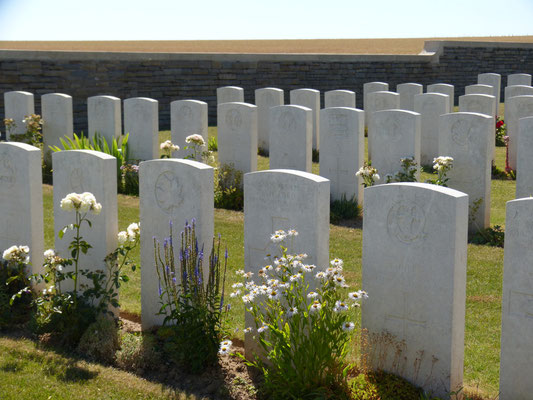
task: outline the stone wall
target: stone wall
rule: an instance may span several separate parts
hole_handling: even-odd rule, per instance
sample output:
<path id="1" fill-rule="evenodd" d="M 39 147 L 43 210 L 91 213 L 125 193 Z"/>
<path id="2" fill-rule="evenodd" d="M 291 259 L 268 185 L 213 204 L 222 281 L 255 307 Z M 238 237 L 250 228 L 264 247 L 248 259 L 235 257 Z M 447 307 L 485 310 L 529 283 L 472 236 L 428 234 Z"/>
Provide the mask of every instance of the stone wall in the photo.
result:
<path id="1" fill-rule="evenodd" d="M 285 102 L 289 100 L 289 90 L 307 87 L 325 91 L 336 89 L 348 89 L 357 92 L 357 106 L 362 107 L 362 88 L 364 83 L 372 81 L 387 81 L 393 91 L 398 83 L 415 82 L 425 85 L 442 82 L 456 85 L 455 96 L 463 95 L 465 85 L 476 83 L 478 73 L 494 72 L 502 75 L 502 94 L 508 73 L 533 73 L 533 44 L 492 42 L 427 41 L 423 52 L 418 55 L 328 55 L 322 54 L 304 55 L 282 54 L 185 54 L 163 53 L 125 53 L 0 50 L 0 90 L 4 92 L 14 90 L 30 91 L 36 95 L 36 112 L 40 114 L 40 95 L 53 92 L 61 92 L 73 96 L 76 133 L 87 129 L 86 98 L 95 95 L 112 95 L 123 99 L 140 96 L 159 100 L 160 129 L 170 129 L 170 101 L 184 99 L 197 99 L 209 103 L 209 125 L 216 125 L 216 87 L 229 85 L 242 86 L 245 91 L 245 102 L 254 103 L 254 89 L 269 86 L 285 89 Z M 3 119 L 3 96 L 0 96 L 0 115 Z"/>

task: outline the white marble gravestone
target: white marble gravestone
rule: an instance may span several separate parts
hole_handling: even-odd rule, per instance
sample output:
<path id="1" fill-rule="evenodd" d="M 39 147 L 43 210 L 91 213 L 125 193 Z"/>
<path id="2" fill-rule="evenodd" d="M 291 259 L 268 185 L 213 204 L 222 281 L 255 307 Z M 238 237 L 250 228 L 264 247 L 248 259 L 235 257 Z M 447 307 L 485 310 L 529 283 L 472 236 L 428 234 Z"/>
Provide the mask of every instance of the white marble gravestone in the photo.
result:
<path id="1" fill-rule="evenodd" d="M 493 136 L 495 136 L 495 119 L 497 111 L 497 106 L 496 99 L 493 95 L 473 94 L 467 94 L 459 97 L 459 112 L 467 112 L 483 114 L 493 117 Z M 492 140 L 491 145 L 491 160 L 495 161 L 494 160 L 495 148 L 495 140 Z"/>
<path id="2" fill-rule="evenodd" d="M 119 98 L 112 96 L 95 96 L 87 98 L 88 114 L 88 135 L 91 139 L 96 133 L 105 138 L 110 148 L 113 139 L 119 139 L 121 135 L 121 102 Z"/>
<path id="3" fill-rule="evenodd" d="M 438 120 L 439 116 L 450 112 L 450 103 L 447 95 L 439 93 L 427 93 L 415 96 L 415 111 L 421 115 L 421 165 L 433 166 L 433 158 L 440 156 L 444 154 L 439 154 L 438 143 Z"/>
<path id="4" fill-rule="evenodd" d="M 363 109 L 365 112 L 365 130 L 368 126 L 368 115 L 366 111 L 367 107 L 368 95 L 371 93 L 378 91 L 389 91 L 389 84 L 382 82 L 368 82 L 363 85 Z"/>
<path id="5" fill-rule="evenodd" d="M 524 198 L 507 202 L 506 213 L 505 243 L 503 277 L 502 304 L 502 320 L 500 362 L 500 375 L 499 400 L 525 400 L 530 398 L 533 391 L 533 344 L 531 340 L 533 336 L 533 266 L 531 262 L 533 254 L 533 198 Z"/>
<path id="6" fill-rule="evenodd" d="M 5 119 L 14 119 L 15 126 L 11 131 L 11 132 L 6 129 L 6 140 L 9 140 L 10 134 L 22 134 L 26 133 L 26 125 L 23 121 L 25 117 L 35 113 L 34 108 L 34 95 L 31 93 L 23 91 L 11 91 L 4 93 L 4 103 Z"/>
<path id="7" fill-rule="evenodd" d="M 293 169 L 312 173 L 312 110 L 303 106 L 289 105 L 283 105 L 271 108 L 269 116 L 270 120 L 269 124 L 270 150 L 270 169 Z"/>
<path id="8" fill-rule="evenodd" d="M 369 160 L 371 160 L 372 153 L 373 133 L 370 128 L 374 112 L 385 110 L 394 109 L 400 109 L 400 95 L 397 93 L 386 91 L 375 91 L 367 95 L 365 106 L 365 120 L 368 127 L 368 138 L 367 143 Z"/>
<path id="9" fill-rule="evenodd" d="M 217 104 L 232 102 L 244 102 L 244 92 L 243 88 L 235 86 L 226 86 L 217 88 Z"/>
<path id="10" fill-rule="evenodd" d="M 439 119 L 439 152 L 443 155 L 453 157 L 453 166 L 447 175 L 448 180 L 447 186 L 468 194 L 469 198 L 469 232 L 474 233 L 490 226 L 491 184 L 491 167 L 492 145 L 494 141 L 494 119 L 488 115 L 466 112 L 443 114 Z"/>
<path id="11" fill-rule="evenodd" d="M 294 229 L 299 232 L 299 236 L 294 237 L 289 250 L 292 254 L 307 253 L 308 257 L 305 262 L 316 265 L 318 271 L 327 268 L 329 255 L 329 181 L 317 175 L 299 171 L 278 169 L 254 172 L 244 175 L 244 223 L 245 271 L 257 274 L 258 270 L 271 262 L 265 259 L 267 253 L 274 255 L 279 253 L 279 246 L 271 243 L 270 236 L 277 230 L 285 230 Z M 247 358 L 251 357 L 253 352 L 257 350 L 257 345 L 250 335 L 245 335 L 245 349 Z M 250 315 L 246 313 L 246 326 L 253 326 L 253 320 Z"/>
<path id="12" fill-rule="evenodd" d="M 513 86 L 508 86 L 505 88 L 504 95 L 504 102 L 507 103 L 507 100 L 512 97 L 529 95 L 533 95 L 533 88 L 532 86 L 522 85 L 515 85 Z"/>
<path id="13" fill-rule="evenodd" d="M 257 167 L 257 106 L 245 103 L 224 103 L 218 105 L 217 121 L 218 131 L 218 157 L 220 165 L 233 165 L 234 168 L 244 173 L 256 171 Z"/>
<path id="14" fill-rule="evenodd" d="M 363 224 L 363 257 L 362 286 L 369 296 L 369 301 L 363 304 L 361 326 L 368 331 L 367 346 L 363 351 L 370 367 L 400 375 L 435 396 L 447 398 L 450 392 L 459 390 L 463 385 L 463 366 L 466 284 L 468 196 L 458 191 L 440 186 L 418 183 L 394 183 L 366 188 Z"/>
<path id="15" fill-rule="evenodd" d="M 204 102 L 196 100 L 179 100 L 171 102 L 171 140 L 173 144 L 177 145 L 181 148 L 172 154 L 173 157 L 180 158 L 184 158 L 188 156 L 194 155 L 193 149 L 185 149 L 185 147 L 190 145 L 186 143 L 186 138 L 191 135 L 198 134 L 202 136 L 206 144 L 208 143 L 208 105 Z M 202 147 L 201 151 L 207 151 L 207 145 Z M 201 156 L 199 153 L 196 161 L 201 161 Z"/>
<path id="16" fill-rule="evenodd" d="M 320 101 L 320 91 L 313 89 L 296 89 L 290 91 L 290 104 L 295 105 L 306 107 L 312 110 L 312 126 L 313 130 L 312 141 L 312 149 L 319 150 L 320 138 L 320 134 L 319 129 L 320 125 L 319 121 Z"/>
<path id="17" fill-rule="evenodd" d="M 513 171 L 517 169 L 516 160 L 518 129 L 518 121 L 522 118 L 533 116 L 533 96 L 516 96 L 507 99 L 505 106 L 505 121 L 507 129 L 507 136 L 509 136 L 508 152 L 509 156 L 509 164 Z"/>
<path id="18" fill-rule="evenodd" d="M 14 245 L 21 246 L 28 246 L 30 250 L 30 261 L 32 265 L 29 273 L 42 273 L 44 242 L 43 207 L 41 165 L 41 150 L 25 143 L 11 142 L 0 142 L 0 258 L 3 251 Z"/>
<path id="19" fill-rule="evenodd" d="M 356 96 L 355 92 L 348 90 L 331 90 L 324 93 L 324 108 L 343 107 L 356 108 Z"/>
<path id="20" fill-rule="evenodd" d="M 321 136 L 320 175 L 330 180 L 330 190 L 331 200 L 340 200 L 344 197 L 348 200 L 355 199 L 360 206 L 363 201 L 363 189 L 359 178 L 354 175 L 363 164 L 364 158 L 364 111 L 353 108 L 336 107 L 321 110 L 320 120 L 321 126 Z"/>
<path id="21" fill-rule="evenodd" d="M 86 216 L 92 222 L 92 227 L 83 224 L 80 234 L 92 247 L 87 253 L 80 256 L 80 268 L 94 271 L 99 270 L 107 271 L 104 261 L 105 257 L 117 248 L 118 219 L 117 200 L 117 179 L 116 158 L 112 156 L 101 152 L 88 150 L 72 150 L 52 153 L 54 192 L 54 220 L 55 248 L 57 253 L 62 257 L 70 257 L 69 245 L 74 236 L 75 231 L 68 229 L 62 239 L 57 236 L 58 232 L 66 226 L 75 223 L 75 212 L 62 210 L 60 206 L 61 200 L 71 193 L 78 193 L 91 192 L 95 197 L 97 202 L 103 206 L 99 215 L 93 215 L 90 211 Z"/>
<path id="22" fill-rule="evenodd" d="M 414 111 L 414 96 L 418 95 L 423 93 L 423 85 L 416 83 L 404 83 L 396 85 L 396 91 L 400 96 L 400 109 L 410 111 Z"/>
<path id="23" fill-rule="evenodd" d="M 529 74 L 522 73 L 518 73 L 516 74 L 511 74 L 507 76 L 507 86 L 520 85 L 522 85 L 531 86 L 532 80 L 532 76 Z"/>
<path id="24" fill-rule="evenodd" d="M 175 159 L 160 159 L 142 162 L 139 169 L 140 189 L 141 254 L 141 289 L 142 323 L 143 331 L 162 324 L 164 317 L 157 314 L 161 307 L 159 293 L 159 282 L 154 263 L 154 238 L 160 243 L 162 255 L 165 240 L 170 234 L 170 222 L 172 222 L 174 251 L 177 256 L 181 248 L 180 232 L 183 231 L 186 222 L 191 223 L 194 218 L 199 247 L 204 247 L 204 261 L 203 266 L 204 280 L 208 272 L 208 261 L 211 250 L 214 230 L 214 169 L 208 165 L 191 160 Z M 179 270 L 179 258 L 176 258 L 176 265 Z"/>
<path id="25" fill-rule="evenodd" d="M 394 175 L 401 170 L 401 158 L 413 158 L 418 167 L 417 177 L 419 177 L 420 155 L 420 144 L 421 118 L 420 114 L 411 111 L 401 110 L 382 110 L 374 113 L 370 122 L 369 130 L 372 134 L 373 145 L 372 146 L 372 166 L 377 169 L 381 179 L 378 183 L 385 183 L 387 175 Z"/>
<path id="26" fill-rule="evenodd" d="M 255 89 L 255 105 L 259 108 L 257 109 L 258 117 L 258 147 L 267 153 L 269 153 L 269 147 L 270 143 L 269 136 L 269 112 L 272 107 L 279 106 L 284 104 L 284 91 L 281 89 L 268 87 L 268 88 Z"/>
<path id="27" fill-rule="evenodd" d="M 484 73 L 482 74 L 478 74 L 478 83 L 481 84 L 489 85 L 493 86 L 493 95 L 496 99 L 496 104 L 497 110 L 500 102 L 501 84 L 501 75 L 496 73 Z"/>
<path id="28" fill-rule="evenodd" d="M 454 86 L 450 84 L 440 83 L 437 84 L 427 85 L 427 93 L 439 93 L 444 94 L 449 96 L 448 98 L 450 110 L 449 112 L 453 112 L 454 110 Z"/>
<path id="29" fill-rule="evenodd" d="M 489 85 L 481 84 L 474 84 L 472 85 L 465 86 L 465 95 L 474 94 L 476 94 L 493 95 L 494 91 L 494 90 L 493 86 Z"/>
<path id="30" fill-rule="evenodd" d="M 42 130 L 43 136 L 43 150 L 45 159 L 47 163 L 51 163 L 51 153 L 50 146 L 56 146 L 63 149 L 60 139 L 72 138 L 74 130 L 73 125 L 73 108 L 72 97 L 68 95 L 59 93 L 50 93 L 41 96 L 41 104 L 43 124 Z"/>
<path id="31" fill-rule="evenodd" d="M 518 123 L 517 159 L 516 184 L 516 198 L 533 197 L 533 116 L 520 119 Z"/>
<path id="32" fill-rule="evenodd" d="M 149 160 L 159 158 L 159 130 L 158 101 L 150 98 L 137 97 L 124 100 L 124 130 L 127 135 L 129 133 L 128 141 L 130 154 L 129 155 L 131 160 Z"/>

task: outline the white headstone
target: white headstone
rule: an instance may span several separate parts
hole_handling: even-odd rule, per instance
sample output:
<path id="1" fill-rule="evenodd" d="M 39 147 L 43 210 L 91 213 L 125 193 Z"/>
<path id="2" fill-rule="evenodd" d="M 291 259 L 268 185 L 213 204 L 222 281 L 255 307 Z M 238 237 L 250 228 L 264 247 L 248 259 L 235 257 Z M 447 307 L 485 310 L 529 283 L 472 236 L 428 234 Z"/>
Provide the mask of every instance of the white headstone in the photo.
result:
<path id="1" fill-rule="evenodd" d="M 528 117 L 527 118 L 523 118 L 518 121 L 517 163 L 516 182 L 516 198 L 533 197 L 533 131 L 533 117 Z"/>
<path id="2" fill-rule="evenodd" d="M 522 85 L 531 86 L 532 80 L 532 76 L 529 74 L 522 73 L 518 73 L 516 74 L 512 74 L 507 76 L 507 86 L 520 85 Z"/>
<path id="3" fill-rule="evenodd" d="M 507 103 L 508 99 L 512 97 L 533 95 L 533 88 L 532 86 L 520 85 L 517 85 L 513 86 L 509 86 L 505 88 L 504 95 L 504 102 Z"/>
<path id="4" fill-rule="evenodd" d="M 128 141 L 130 154 L 129 155 L 130 159 L 135 160 L 149 160 L 159 158 L 159 130 L 158 101 L 150 98 L 137 97 L 139 98 L 131 98 L 124 100 L 124 129 L 125 133 L 129 133 Z"/>
<path id="5" fill-rule="evenodd" d="M 369 127 L 369 135 L 371 131 L 373 141 L 372 150 L 372 166 L 377 169 L 381 179 L 378 183 L 385 183 L 387 174 L 394 176 L 401 170 L 401 158 L 413 158 L 417 165 L 420 166 L 420 143 L 421 121 L 420 114 L 411 111 L 401 110 L 383 110 L 373 114 Z"/>
<path id="6" fill-rule="evenodd" d="M 284 105 L 271 108 L 269 116 L 270 138 L 270 169 L 291 169 L 309 172 L 312 172 L 312 110 L 303 106 L 289 105 Z"/>
<path id="7" fill-rule="evenodd" d="M 270 108 L 284 104 L 284 92 L 282 89 L 274 88 L 262 88 L 255 90 L 255 105 L 259 108 L 257 109 L 258 115 L 258 147 L 263 150 L 269 153 L 269 146 L 270 142 L 269 137 L 269 116 Z"/>
<path id="8" fill-rule="evenodd" d="M 25 117 L 35 113 L 34 108 L 34 95 L 31 93 L 23 91 L 13 91 L 4 93 L 4 101 L 5 119 L 13 119 L 15 123 L 14 129 L 10 132 L 6 129 L 6 140 L 9 140 L 10 134 L 22 134 L 26 133 L 26 125 L 23 121 Z"/>
<path id="9" fill-rule="evenodd" d="M 506 214 L 505 243 L 502 300 L 502 319 L 500 365 L 499 399 L 504 400 L 526 399 L 530 398 L 533 391 L 533 362 L 533 345 L 531 339 L 533 335 L 533 268 L 531 262 L 533 254 L 533 237 L 531 227 L 533 223 L 533 198 L 507 201 Z"/>
<path id="10" fill-rule="evenodd" d="M 99 270 L 107 271 L 104 260 L 106 256 L 117 248 L 118 221 L 117 198 L 117 161 L 115 157 L 101 152 L 88 150 L 72 150 L 52 153 L 53 164 L 54 200 L 54 220 L 55 248 L 60 257 L 70 257 L 69 244 L 74 237 L 75 231 L 68 229 L 61 240 L 56 234 L 63 228 L 75 222 L 75 211 L 66 211 L 60 208 L 61 200 L 69 194 L 89 192 L 93 194 L 98 202 L 103 206 L 99 216 L 88 213 L 87 218 L 92 222 L 92 228 L 84 224 L 81 230 L 81 235 L 92 247 L 86 254 L 80 254 L 80 269 Z"/>
<path id="11" fill-rule="evenodd" d="M 441 83 L 437 83 L 439 84 L 435 84 L 429 85 L 427 87 L 427 93 L 439 93 L 444 94 L 449 96 L 448 100 L 449 102 L 450 112 L 454 112 L 454 86 L 449 84 Z"/>
<path id="12" fill-rule="evenodd" d="M 368 124 L 368 115 L 366 114 L 368 94 L 378 91 L 389 91 L 389 85 L 388 83 L 380 82 L 369 82 L 364 84 L 363 85 L 363 108 L 365 111 L 365 128 L 367 128 Z"/>
<path id="13" fill-rule="evenodd" d="M 493 136 L 495 136 L 495 119 L 497 111 L 497 106 L 496 99 L 493 95 L 473 94 L 467 94 L 459 97 L 459 112 L 466 112 L 484 114 L 493 117 Z M 495 140 L 492 140 L 491 145 L 491 160 L 494 160 L 495 150 Z"/>
<path id="14" fill-rule="evenodd" d="M 463 369 L 466 281 L 468 203 L 467 195 L 452 189 L 440 186 L 418 183 L 395 183 L 366 188 L 363 224 L 363 266 L 362 287 L 376 301 L 369 301 L 362 306 L 362 328 L 368 330 L 366 356 L 371 367 L 400 375 L 435 396 L 447 398 L 450 392 L 459 390 L 463 385 Z"/>
<path id="15" fill-rule="evenodd" d="M 12 142 L 1 142 L 0 148 L 0 253 L 14 245 L 20 246 L 25 245 L 30 248 L 30 260 L 32 264 L 30 273 L 42 273 L 44 242 L 43 211 L 41 164 L 41 151 L 37 148 L 24 143 Z"/>
<path id="16" fill-rule="evenodd" d="M 185 147 L 191 145 L 186 143 L 186 138 L 191 135 L 196 134 L 201 135 L 206 143 L 208 143 L 208 104 L 202 101 L 194 100 L 180 100 L 171 102 L 171 142 L 180 147 L 178 151 L 173 153 L 172 156 L 178 158 L 184 158 L 188 156 L 194 155 L 193 149 L 185 149 Z M 201 151 L 207 151 L 207 145 L 201 149 Z M 199 153 L 197 161 L 202 161 Z"/>
<path id="17" fill-rule="evenodd" d="M 465 112 L 458 112 L 442 115 L 439 120 L 439 153 L 444 156 L 449 156 L 453 158 L 453 166 L 447 175 L 448 180 L 447 185 L 452 188 L 468 194 L 469 200 L 469 218 L 470 222 L 469 231 L 473 233 L 490 226 L 491 186 L 491 167 L 492 145 L 494 141 L 494 119 L 489 115 Z"/>
<path id="18" fill-rule="evenodd" d="M 416 83 L 405 83 L 396 85 L 396 91 L 400 96 L 400 106 L 399 108 L 403 110 L 414 111 L 414 96 L 418 95 L 423 93 L 423 85 Z"/>
<path id="19" fill-rule="evenodd" d="M 371 121 L 374 112 L 392 109 L 400 109 L 400 95 L 397 93 L 386 91 L 377 91 L 368 94 L 365 105 L 366 106 L 365 113 L 365 120 L 369 129 L 368 130 L 368 138 L 367 142 L 368 150 L 368 157 L 371 161 L 373 137 L 372 136 L 372 132 L 370 131 Z"/>
<path id="20" fill-rule="evenodd" d="M 92 138 L 96 133 L 105 138 L 110 148 L 113 138 L 118 139 L 121 135 L 121 102 L 119 98 L 112 96 L 94 96 L 88 98 L 87 102 L 88 106 L 88 122 L 89 138 Z"/>
<path id="21" fill-rule="evenodd" d="M 232 102 L 244 102 L 244 92 L 243 88 L 235 86 L 226 86 L 217 88 L 217 104 Z"/>
<path id="22" fill-rule="evenodd" d="M 65 140 L 65 137 L 72 138 L 74 130 L 73 125 L 73 108 L 72 97 L 68 95 L 59 93 L 44 94 L 41 98 L 41 104 L 43 124 L 42 130 L 43 136 L 43 150 L 46 162 L 51 162 L 51 153 L 50 146 L 56 146 L 62 149 L 61 138 Z"/>
<path id="23" fill-rule="evenodd" d="M 157 314 L 161 307 L 159 293 L 159 282 L 154 263 L 154 238 L 161 243 L 161 253 L 165 239 L 169 237 L 171 222 L 173 226 L 173 237 L 174 251 L 177 255 L 181 248 L 179 235 L 186 223 L 194 219 L 199 246 L 204 248 L 204 278 L 207 274 L 208 261 L 211 250 L 214 230 L 214 172 L 213 168 L 205 164 L 190 160 L 176 159 L 160 159 L 142 162 L 139 169 L 140 189 L 141 254 L 141 290 L 142 324 L 143 330 L 162 324 L 164 317 Z M 180 258 L 175 258 L 178 267 Z"/>
<path id="24" fill-rule="evenodd" d="M 478 94 L 493 95 L 494 91 L 494 90 L 493 86 L 489 85 L 481 84 L 475 84 L 471 85 L 465 86 L 465 95 L 474 94 Z"/>
<path id="25" fill-rule="evenodd" d="M 307 263 L 316 265 L 320 269 L 324 269 L 328 265 L 329 251 L 329 181 L 323 177 L 305 172 L 290 170 L 267 170 L 244 175 L 244 221 L 245 271 L 257 273 L 259 269 L 266 265 L 265 255 L 275 249 L 270 240 L 271 234 L 278 230 L 295 229 L 300 234 L 293 239 L 290 251 L 294 254 L 307 253 Z M 245 338 L 245 348 L 247 357 L 251 356 L 254 349 L 254 342 L 248 334 Z M 246 314 L 246 326 L 253 326 L 251 316 Z"/>
<path id="26" fill-rule="evenodd" d="M 508 151 L 509 159 L 509 165 L 511 169 L 515 170 L 517 169 L 516 160 L 518 129 L 518 121 L 522 118 L 533 116 L 533 96 L 517 96 L 507 99 L 505 106 L 505 121 L 507 130 L 506 132 L 509 137 Z"/>
<path id="27" fill-rule="evenodd" d="M 481 84 L 489 85 L 493 86 L 493 95 L 496 99 L 497 114 L 499 112 L 498 110 L 500 102 L 501 84 L 501 75 L 494 73 L 484 73 L 478 75 L 478 83 Z"/>
<path id="28" fill-rule="evenodd" d="M 217 115 L 218 123 L 218 157 L 220 165 L 229 165 L 233 164 L 234 168 L 244 173 L 256 171 L 257 167 L 257 106 L 245 103 L 224 103 L 218 105 L 218 111 Z"/>
<path id="29" fill-rule="evenodd" d="M 320 116 L 321 132 L 320 175 L 330 180 L 330 192 L 332 200 L 340 200 L 344 197 L 348 200 L 355 199 L 360 206 L 363 201 L 363 190 L 359 178 L 354 175 L 363 164 L 364 158 L 364 111 L 353 108 L 337 107 L 323 109 Z"/>
<path id="30" fill-rule="evenodd" d="M 438 146 L 438 120 L 439 116 L 450 112 L 450 106 L 448 96 L 440 93 L 427 93 L 415 96 L 415 111 L 421 115 L 421 165 L 433 165 L 433 158 L 440 156 Z"/>
<path id="31" fill-rule="evenodd" d="M 320 138 L 319 127 L 320 95 L 320 91 L 313 89 L 296 89 L 290 91 L 290 104 L 295 105 L 306 107 L 312 110 L 312 126 L 313 130 L 312 141 L 312 148 L 318 150 L 319 150 Z"/>
<path id="32" fill-rule="evenodd" d="M 324 97 L 324 108 L 343 107 L 356 108 L 356 96 L 355 92 L 348 90 L 333 90 L 325 92 Z"/>

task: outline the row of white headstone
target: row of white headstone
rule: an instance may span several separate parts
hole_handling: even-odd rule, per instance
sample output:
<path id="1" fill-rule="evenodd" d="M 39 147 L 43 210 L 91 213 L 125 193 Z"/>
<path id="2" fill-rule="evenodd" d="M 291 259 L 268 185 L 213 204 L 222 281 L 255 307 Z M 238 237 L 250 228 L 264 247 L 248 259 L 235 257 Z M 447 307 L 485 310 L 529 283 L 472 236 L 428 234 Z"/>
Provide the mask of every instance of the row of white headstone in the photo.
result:
<path id="1" fill-rule="evenodd" d="M 418 183 L 397 183 L 366 188 L 363 229 L 363 288 L 371 297 L 362 307 L 362 327 L 368 331 L 368 346 L 363 350 L 372 366 L 401 375 L 434 394 L 443 396 L 462 387 L 465 319 L 468 212 L 468 195 L 450 188 Z M 279 229 L 296 229 L 300 234 L 293 239 L 291 252 L 308 254 L 308 262 L 324 270 L 329 264 L 329 220 L 330 182 L 323 177 L 296 170 L 267 170 L 244 175 L 244 236 L 245 270 L 256 273 L 264 266 L 266 253 L 275 254 L 269 235 Z M 162 242 L 169 233 L 169 222 L 173 223 L 176 235 L 187 220 L 195 219 L 197 234 L 208 255 L 214 231 L 213 168 L 191 160 L 160 159 L 141 162 L 140 167 L 141 280 L 142 325 L 145 330 L 161 323 L 158 280 L 154 264 L 154 238 Z M 530 262 L 533 245 L 533 198 L 510 201 L 507 205 L 502 316 L 500 399 L 527 398 L 533 391 L 533 346 L 530 339 L 533 334 L 533 273 Z M 76 150 L 54 153 L 54 232 L 73 222 L 74 216 L 59 207 L 60 200 L 70 192 L 91 192 L 102 205 L 102 214 L 91 217 L 92 228 L 83 230 L 82 235 L 93 247 L 81 259 L 82 268 L 104 269 L 104 257 L 116 247 L 118 226 L 115 158 L 99 152 Z M 40 272 L 44 247 L 40 150 L 26 144 L 5 142 L 0 145 L 0 250 L 15 244 L 30 246 L 33 272 Z M 67 257 L 70 235 L 61 240 L 55 235 L 55 247 L 60 255 Z M 245 344 L 248 355 L 254 346 L 248 337 Z"/>

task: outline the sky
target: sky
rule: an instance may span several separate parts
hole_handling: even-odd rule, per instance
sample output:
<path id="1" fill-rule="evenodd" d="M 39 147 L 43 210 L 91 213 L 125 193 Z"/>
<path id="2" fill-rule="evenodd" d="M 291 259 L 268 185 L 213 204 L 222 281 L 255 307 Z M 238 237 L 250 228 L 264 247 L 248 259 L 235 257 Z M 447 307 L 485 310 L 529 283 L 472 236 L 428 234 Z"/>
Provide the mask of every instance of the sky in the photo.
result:
<path id="1" fill-rule="evenodd" d="M 321 0 L 216 0 L 0 0 L 0 40 L 198 40 L 305 39 L 447 37 L 476 36 L 510 36 L 533 35 L 533 0 Z"/>

